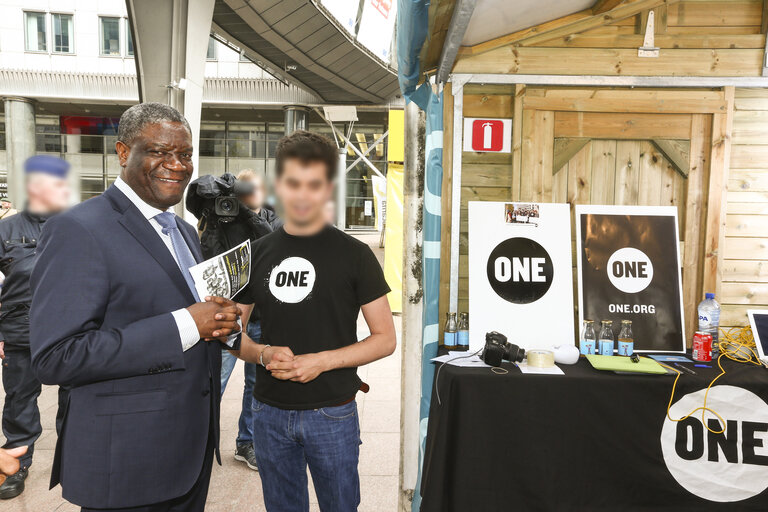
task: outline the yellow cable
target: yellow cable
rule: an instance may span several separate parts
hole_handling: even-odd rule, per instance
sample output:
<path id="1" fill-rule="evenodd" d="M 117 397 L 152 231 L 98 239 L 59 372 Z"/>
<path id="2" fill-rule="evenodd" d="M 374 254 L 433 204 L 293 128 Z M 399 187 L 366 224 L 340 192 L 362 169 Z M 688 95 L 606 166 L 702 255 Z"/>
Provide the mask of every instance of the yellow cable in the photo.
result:
<path id="1" fill-rule="evenodd" d="M 666 413 L 669 420 L 675 422 L 683 421 L 701 409 L 702 423 L 707 430 L 715 434 L 725 433 L 726 422 L 717 412 L 707 406 L 708 395 L 711 388 L 717 380 L 727 373 L 721 362 L 723 357 L 739 362 L 761 366 L 763 365 L 756 352 L 756 346 L 750 326 L 743 328 L 732 328 L 727 331 L 721 330 L 718 346 L 721 352 L 716 362 L 721 371 L 709 384 L 706 389 L 702 406 L 698 407 L 679 419 L 673 419 L 670 415 L 670 409 L 672 405 L 678 381 L 682 372 L 676 369 L 661 363 L 663 367 L 677 372 L 673 385 Z M 719 431 L 712 430 L 704 420 L 707 410 L 720 420 L 723 429 Z"/>

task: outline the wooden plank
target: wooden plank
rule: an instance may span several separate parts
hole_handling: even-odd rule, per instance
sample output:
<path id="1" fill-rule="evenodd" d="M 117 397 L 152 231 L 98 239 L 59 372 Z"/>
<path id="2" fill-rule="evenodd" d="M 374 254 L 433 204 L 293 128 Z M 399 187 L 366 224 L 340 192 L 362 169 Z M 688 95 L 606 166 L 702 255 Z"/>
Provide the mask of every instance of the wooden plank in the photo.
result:
<path id="1" fill-rule="evenodd" d="M 655 36 L 654 44 L 661 49 L 737 49 L 762 49 L 765 44 L 765 34 L 745 34 L 741 35 L 727 34 L 705 34 L 664 34 Z M 589 48 L 637 48 L 643 45 L 644 34 L 625 33 L 615 30 L 608 33 L 597 33 L 593 31 L 568 36 L 560 39 L 544 42 L 541 46 L 552 47 Z"/>
<path id="2" fill-rule="evenodd" d="M 768 215 L 768 203 L 751 203 L 733 202 L 730 198 L 726 208 L 726 213 L 729 215 L 733 214 L 740 215 L 740 214 L 747 215 Z M 734 195 L 729 190 L 729 196 Z"/>
<path id="3" fill-rule="evenodd" d="M 512 118 L 513 113 L 513 104 L 514 98 L 510 95 L 473 95 L 465 94 L 464 99 L 464 117 Z"/>
<path id="4" fill-rule="evenodd" d="M 737 191 L 745 191 L 768 192 L 768 170 L 764 169 L 732 169 L 729 175 L 728 185 L 729 197 L 729 202 L 732 201 L 730 193 Z M 768 203 L 768 193 L 765 196 L 765 202 Z M 768 235 L 767 229 L 766 235 Z"/>
<path id="5" fill-rule="evenodd" d="M 616 172 L 615 195 L 615 204 L 622 205 L 638 205 L 639 182 L 640 144 L 638 141 L 618 141 L 616 152 Z"/>
<path id="6" fill-rule="evenodd" d="M 440 260 L 440 288 L 438 296 L 439 321 L 439 339 L 442 340 L 443 320 L 449 307 L 450 293 L 450 267 L 451 227 L 453 159 L 453 124 L 454 102 L 451 83 L 446 83 L 443 93 L 443 177 L 441 187 L 441 250 L 442 254 Z M 462 171 L 464 166 L 462 159 Z"/>
<path id="7" fill-rule="evenodd" d="M 524 97 L 526 93 L 526 86 L 521 84 L 517 84 L 515 90 L 513 121 L 512 158 L 512 198 L 516 200 L 520 199 L 521 189 L 521 185 L 522 163 L 521 159 L 522 153 L 522 134 L 523 110 L 522 105 Z"/>
<path id="8" fill-rule="evenodd" d="M 625 1 L 623 0 L 598 0 L 592 8 L 593 14 L 600 14 L 613 9 Z"/>
<path id="9" fill-rule="evenodd" d="M 615 140 L 595 140 L 591 142 L 592 149 L 591 155 L 592 157 L 591 168 L 592 172 L 591 183 L 591 193 L 590 191 L 591 204 L 606 205 L 614 204 L 615 174 L 616 176 L 616 148 L 617 144 Z"/>
<path id="10" fill-rule="evenodd" d="M 544 32 L 523 37 L 515 41 L 515 45 L 528 46 L 569 35 L 578 33 L 622 20 L 631 18 L 640 12 L 657 7 L 661 5 L 676 3 L 676 0 L 636 0 L 636 1 L 616 7 L 609 11 L 600 13 L 590 17 L 578 20 L 572 22 Z"/>
<path id="11" fill-rule="evenodd" d="M 559 203 L 563 203 L 567 202 L 568 179 L 569 171 L 568 173 L 569 166 L 567 162 L 553 175 L 553 183 L 552 202 Z"/>
<path id="12" fill-rule="evenodd" d="M 725 207 L 727 203 L 727 184 L 731 158 L 731 148 L 730 137 L 732 132 L 734 87 L 726 87 L 725 92 L 729 107 L 727 114 L 713 114 L 712 129 L 712 144 L 710 162 L 710 170 L 707 215 L 705 225 L 705 242 L 703 276 L 704 276 L 703 287 L 719 296 L 722 279 L 722 266 L 726 216 Z"/>
<path id="13" fill-rule="evenodd" d="M 532 110 L 522 110 L 522 127 L 521 131 L 522 135 L 521 146 L 521 174 L 520 201 L 533 201 L 535 197 L 534 192 L 533 170 L 536 166 L 536 162 L 537 156 L 534 138 L 535 134 L 535 122 L 534 120 L 536 111 Z"/>
<path id="14" fill-rule="evenodd" d="M 661 139 L 655 138 L 651 141 L 661 153 L 674 167 L 683 177 L 687 177 L 690 164 L 690 141 L 684 140 Z"/>
<path id="15" fill-rule="evenodd" d="M 709 115 L 697 114 L 692 116 L 691 129 L 691 149 L 690 168 L 686 182 L 687 190 L 685 202 L 685 218 L 680 220 L 680 224 L 683 228 L 683 239 L 685 243 L 685 251 L 682 259 L 683 295 L 684 310 L 690 314 L 685 315 L 686 332 L 694 332 L 696 327 L 693 314 L 701 295 L 703 259 L 702 255 L 704 246 L 703 233 L 704 219 L 707 211 L 706 198 L 707 184 L 709 180 L 709 164 L 711 133 L 711 120 Z"/>
<path id="16" fill-rule="evenodd" d="M 684 139 L 690 137 L 691 114 L 640 114 L 606 113 L 555 112 L 555 137 L 587 137 L 595 139 L 646 139 L 653 138 Z"/>
<path id="17" fill-rule="evenodd" d="M 738 259 L 740 260 L 724 260 L 723 267 L 723 282 L 751 282 L 768 283 L 768 261 L 761 260 L 755 261 Z"/>
<path id="18" fill-rule="evenodd" d="M 511 187 L 511 165 L 487 164 L 462 164 L 462 186 L 510 187 Z"/>
<path id="19" fill-rule="evenodd" d="M 536 146 L 541 155 L 536 161 L 538 165 L 534 170 L 534 181 L 536 184 L 535 197 L 540 201 L 551 201 L 553 185 L 553 179 L 554 131 L 554 112 L 548 111 L 536 111 L 535 117 L 536 121 Z"/>
<path id="20" fill-rule="evenodd" d="M 768 283 L 734 282 L 723 282 L 720 296 L 723 303 L 734 304 L 740 304 L 749 305 L 757 303 L 768 303 Z"/>
<path id="21" fill-rule="evenodd" d="M 655 206 L 661 204 L 662 180 L 663 173 L 667 164 L 662 154 L 648 141 L 639 141 L 640 150 L 638 175 L 639 173 L 639 183 L 637 205 L 644 205 Z"/>
<path id="22" fill-rule="evenodd" d="M 567 202 L 572 206 L 571 210 L 573 213 L 573 206 L 577 204 L 590 204 L 591 187 L 590 189 L 591 175 L 592 157 L 591 145 L 583 148 L 568 162 L 567 191 Z"/>
<path id="23" fill-rule="evenodd" d="M 703 100 L 696 98 L 694 93 L 691 97 L 684 99 L 646 99 L 633 97 L 632 91 L 622 91 L 621 95 L 615 94 L 607 98 L 596 96 L 588 98 L 535 97 L 529 96 L 524 100 L 524 108 L 529 108 L 562 111 L 587 112 L 636 113 L 723 113 L 726 107 L 725 102 L 719 99 Z"/>
<path id="24" fill-rule="evenodd" d="M 729 259 L 762 260 L 768 260 L 768 239 L 761 237 L 754 237 L 752 238 L 726 238 L 724 254 L 724 258 Z"/>
<path id="25" fill-rule="evenodd" d="M 732 168 L 753 169 L 759 169 L 768 168 L 768 145 L 734 145 L 732 151 L 730 162 Z"/>
<path id="26" fill-rule="evenodd" d="M 554 145 L 554 155 L 553 172 L 557 173 L 564 165 L 591 140 L 588 138 L 555 138 Z"/>
<path id="27" fill-rule="evenodd" d="M 699 27 L 722 26 L 760 26 L 762 17 L 762 1 L 752 0 L 733 2 L 688 2 L 684 1 L 668 6 L 668 26 L 690 26 Z"/>
<path id="28" fill-rule="evenodd" d="M 454 73 L 487 73 L 565 75 L 694 76 L 761 76 L 763 49 L 667 49 L 649 65 L 649 59 L 637 57 L 637 49 L 592 49 L 570 48 L 503 47 L 482 54 L 458 58 L 454 68 Z"/>
<path id="29" fill-rule="evenodd" d="M 726 228 L 726 236 L 731 237 L 755 237 L 768 235 L 768 219 L 763 215 L 741 215 L 734 214 L 727 215 L 725 224 Z"/>

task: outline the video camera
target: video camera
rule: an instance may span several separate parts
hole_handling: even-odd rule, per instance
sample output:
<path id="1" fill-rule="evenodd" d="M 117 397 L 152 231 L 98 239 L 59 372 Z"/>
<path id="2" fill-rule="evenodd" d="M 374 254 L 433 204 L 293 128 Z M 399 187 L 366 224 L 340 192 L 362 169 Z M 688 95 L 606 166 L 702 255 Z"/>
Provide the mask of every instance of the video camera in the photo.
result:
<path id="1" fill-rule="evenodd" d="M 482 360 L 487 364 L 493 367 L 497 367 L 501 365 L 502 361 L 505 360 L 512 362 L 521 362 L 525 357 L 525 350 L 514 344 L 508 342 L 506 336 L 496 331 L 486 333 L 486 343 L 481 356 Z"/>
<path id="2" fill-rule="evenodd" d="M 205 225 L 214 220 L 225 223 L 233 221 L 238 215 L 242 206 L 238 197 L 248 195 L 253 192 L 253 184 L 251 183 L 237 180 L 234 175 L 226 173 L 219 177 L 208 175 L 202 176 L 190 183 L 186 201 L 186 208 L 199 219 L 205 219 Z M 205 226 L 200 228 L 204 230 Z"/>

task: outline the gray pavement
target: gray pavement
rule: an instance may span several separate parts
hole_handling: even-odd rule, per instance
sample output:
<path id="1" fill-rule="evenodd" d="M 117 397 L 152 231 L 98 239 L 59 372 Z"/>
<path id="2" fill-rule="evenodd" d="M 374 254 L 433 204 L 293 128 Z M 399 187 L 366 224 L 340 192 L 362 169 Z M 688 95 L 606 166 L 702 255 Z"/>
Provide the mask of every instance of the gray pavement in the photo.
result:
<path id="1" fill-rule="evenodd" d="M 394 317 L 398 336 L 398 348 L 392 356 L 359 369 L 359 376 L 372 387 L 368 394 L 359 393 L 357 398 L 361 421 L 362 441 L 359 469 L 361 477 L 361 512 L 384 512 L 395 511 L 397 507 L 399 455 L 401 359 L 400 352 L 400 317 Z M 253 471 L 233 458 L 238 419 L 242 398 L 243 364 L 238 361 L 222 401 L 221 431 L 222 466 L 214 465 L 206 511 L 211 512 L 250 512 L 265 511 L 258 472 Z M 44 431 L 36 446 L 34 463 L 30 471 L 25 492 L 17 498 L 0 502 L 2 512 L 75 512 L 80 509 L 61 498 L 60 486 L 48 491 L 48 485 L 56 438 L 54 423 L 57 405 L 56 387 L 45 386 L 39 401 Z M 370 244 L 381 261 L 383 251 L 378 249 L 378 234 L 357 236 Z M 361 339 L 369 333 L 361 317 L 358 321 L 358 335 Z M 320 511 L 310 483 L 311 511 Z M 0 404 L 4 399 L 4 393 L 0 387 Z"/>

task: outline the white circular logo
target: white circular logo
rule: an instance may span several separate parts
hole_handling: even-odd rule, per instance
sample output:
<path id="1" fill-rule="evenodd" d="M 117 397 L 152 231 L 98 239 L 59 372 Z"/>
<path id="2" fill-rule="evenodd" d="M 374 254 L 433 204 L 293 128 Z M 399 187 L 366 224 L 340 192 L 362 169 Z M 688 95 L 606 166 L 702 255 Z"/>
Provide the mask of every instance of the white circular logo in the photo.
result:
<path id="1" fill-rule="evenodd" d="M 612 284 L 618 289 L 626 293 L 637 293 L 645 289 L 651 283 L 653 276 L 653 266 L 651 261 L 646 254 L 636 248 L 626 247 L 615 251 L 608 261 L 607 268 L 608 276 Z"/>
<path id="2" fill-rule="evenodd" d="M 721 434 L 711 433 L 702 422 L 701 410 L 681 422 L 673 422 L 666 418 L 662 428 L 661 439 L 663 458 L 670 472 L 680 485 L 690 492 L 704 499 L 719 502 L 731 502 L 743 500 L 761 493 L 768 485 L 768 405 L 754 393 L 739 387 L 724 385 L 711 387 L 707 401 L 707 407 L 717 412 L 726 422 L 725 432 Z M 704 389 L 684 396 L 671 407 L 669 415 L 677 420 L 703 404 L 705 391 Z M 714 431 L 722 430 L 720 422 L 714 414 L 706 410 L 703 421 Z"/>
<path id="3" fill-rule="evenodd" d="M 269 288 L 274 297 L 285 303 L 297 303 L 302 301 L 309 295 L 313 288 L 316 275 L 314 267 L 308 260 L 298 257 L 289 257 L 284 260 L 277 266 L 272 271 L 269 278 Z"/>

